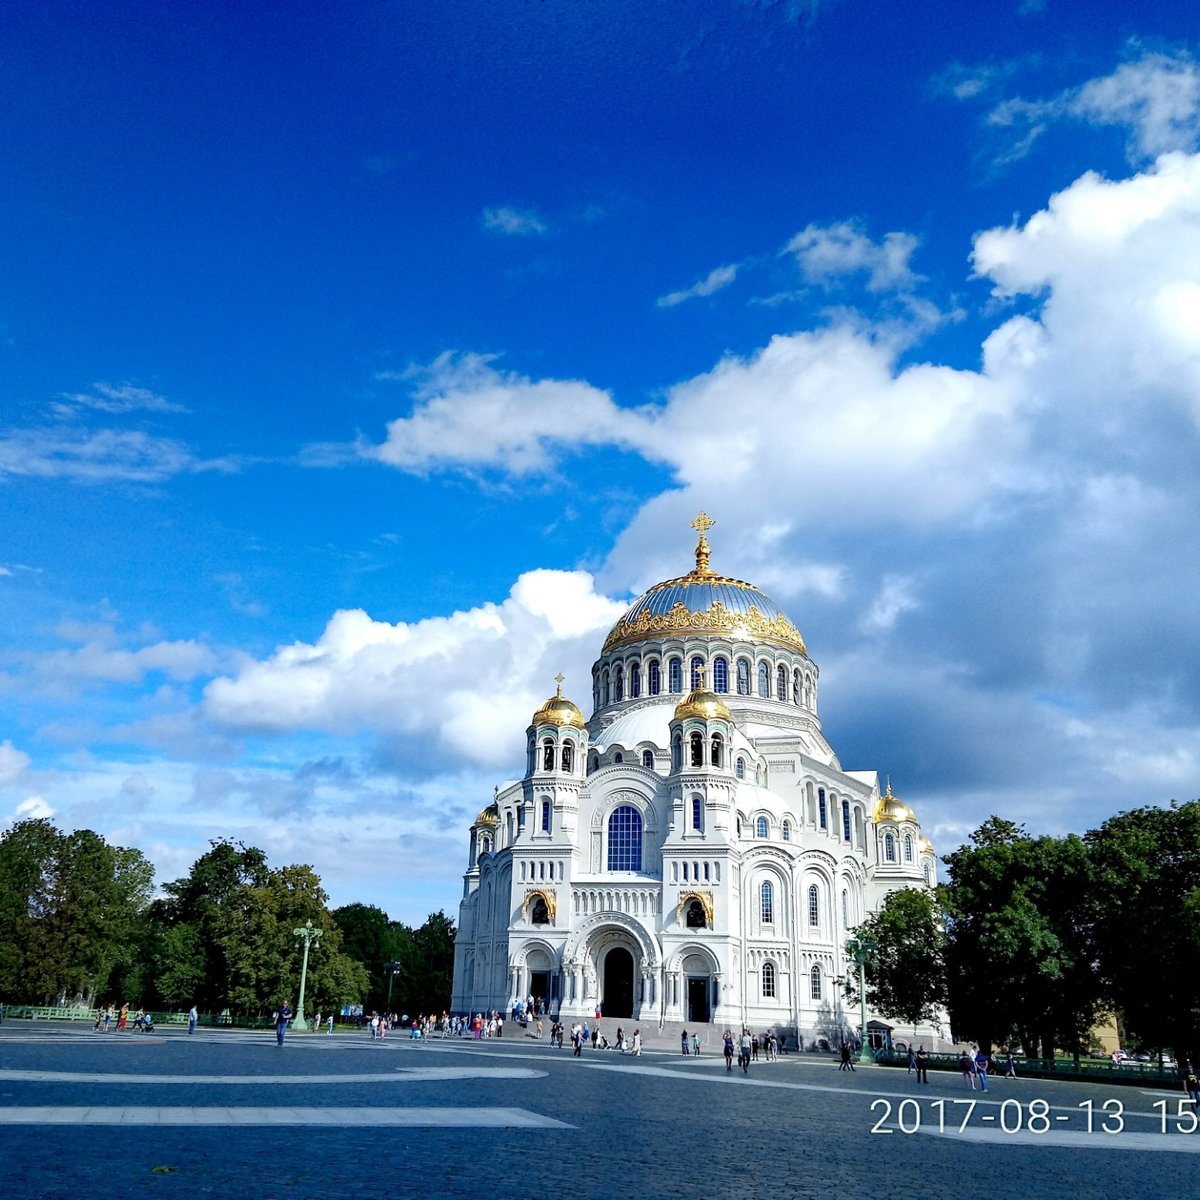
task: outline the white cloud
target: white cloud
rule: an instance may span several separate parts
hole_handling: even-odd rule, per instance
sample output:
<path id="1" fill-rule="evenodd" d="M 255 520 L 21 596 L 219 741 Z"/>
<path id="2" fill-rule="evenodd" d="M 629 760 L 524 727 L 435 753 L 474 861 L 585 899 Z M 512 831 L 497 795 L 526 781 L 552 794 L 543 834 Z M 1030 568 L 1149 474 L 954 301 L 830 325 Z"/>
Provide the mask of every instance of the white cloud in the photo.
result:
<path id="1" fill-rule="evenodd" d="M 53 406 L 58 413 L 69 413 L 81 408 L 91 409 L 111 414 L 123 414 L 135 411 L 147 411 L 167 414 L 187 412 L 186 408 L 151 390 L 128 383 L 117 385 L 94 383 L 90 392 L 78 393 L 64 393 L 59 403 Z"/>
<path id="2" fill-rule="evenodd" d="M 883 579 L 879 590 L 862 622 L 863 629 L 868 632 L 882 632 L 891 630 L 901 615 L 916 608 L 919 603 L 915 594 L 915 582 L 910 578 L 898 575 L 887 575 Z"/>
<path id="3" fill-rule="evenodd" d="M 540 236 L 549 232 L 549 226 L 534 210 L 507 206 L 484 209 L 481 218 L 482 227 L 487 231 L 510 236 Z"/>
<path id="4" fill-rule="evenodd" d="M 865 275 L 868 290 L 874 292 L 910 292 L 922 278 L 912 272 L 909 263 L 918 243 L 914 235 L 900 232 L 887 233 L 880 243 L 871 240 L 855 222 L 844 221 L 825 225 L 811 224 L 792 238 L 785 249 L 793 255 L 807 283 L 826 286 L 847 276 Z"/>
<path id="5" fill-rule="evenodd" d="M 715 294 L 735 281 L 739 268 L 738 264 L 727 264 L 713 269 L 706 277 L 688 288 L 659 297 L 656 303 L 660 307 L 673 307 L 693 298 L 705 297 Z"/>
<path id="6" fill-rule="evenodd" d="M 205 690 L 205 710 L 210 720 L 243 731 L 282 733 L 303 729 L 343 732 L 361 728 L 419 736 L 469 762 L 500 764 L 521 757 L 520 735 L 533 711 L 552 691 L 552 677 L 562 669 L 569 679 L 565 689 L 583 706 L 590 695 L 590 665 L 597 641 L 625 610 L 625 604 L 598 594 L 587 573 L 538 570 L 521 575 L 504 602 L 410 624 L 377 622 L 361 611 L 336 612 L 318 642 L 281 647 L 270 659 L 244 667 L 235 677 L 213 680 Z M 421 756 L 426 768 L 434 755 L 428 747 Z"/>
<path id="7" fill-rule="evenodd" d="M 31 796 L 19 803 L 9 818 L 10 824 L 26 820 L 49 819 L 56 817 L 56 811 L 41 796 Z"/>
<path id="8" fill-rule="evenodd" d="M 29 755 L 22 751 L 15 748 L 10 740 L 6 739 L 0 746 L 0 788 L 11 786 L 20 780 L 29 766 L 31 761 Z"/>
<path id="9" fill-rule="evenodd" d="M 139 483 L 158 483 L 200 466 L 191 452 L 182 442 L 133 430 L 98 430 L 43 428 L 0 432 L 0 476 L 6 475 L 37 478 L 62 478 L 84 483 L 128 482 Z"/>

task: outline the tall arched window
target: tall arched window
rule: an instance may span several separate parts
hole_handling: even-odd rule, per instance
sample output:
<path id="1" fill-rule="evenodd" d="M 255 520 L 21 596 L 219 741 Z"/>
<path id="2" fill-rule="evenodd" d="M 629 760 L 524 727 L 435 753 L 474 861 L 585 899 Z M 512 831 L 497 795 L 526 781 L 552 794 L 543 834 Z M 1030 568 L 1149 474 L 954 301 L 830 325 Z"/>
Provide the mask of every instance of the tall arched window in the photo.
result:
<path id="1" fill-rule="evenodd" d="M 690 759 L 690 765 L 693 767 L 699 767 L 703 765 L 703 736 L 698 732 L 692 732 L 689 737 Z"/>
<path id="2" fill-rule="evenodd" d="M 550 800 L 543 800 L 541 807 L 541 828 L 543 832 L 551 833 L 552 806 Z"/>
<path id="3" fill-rule="evenodd" d="M 712 767 L 719 768 L 722 766 L 722 752 L 723 740 L 720 734 L 714 734 L 711 739 L 711 754 L 710 759 Z"/>
<path id="4" fill-rule="evenodd" d="M 819 787 L 818 792 L 818 807 L 819 827 L 822 829 L 827 829 L 827 803 L 825 789 Z"/>
<path id="5" fill-rule="evenodd" d="M 554 746 L 551 739 L 545 739 L 543 742 L 543 770 L 550 771 L 554 770 Z"/>
<path id="6" fill-rule="evenodd" d="M 931 870 L 929 862 L 925 862 L 922 869 L 924 880 L 927 885 L 931 885 L 932 882 L 931 877 Z"/>
<path id="7" fill-rule="evenodd" d="M 542 925 L 549 924 L 549 911 L 544 898 L 539 896 L 535 900 L 532 906 L 531 913 L 531 923 L 537 925 Z"/>
<path id="8" fill-rule="evenodd" d="M 598 753 L 592 752 L 589 756 L 589 773 L 593 772 L 599 768 L 600 762 Z"/>
<path id="9" fill-rule="evenodd" d="M 750 660 L 743 658 L 737 660 L 736 668 L 737 684 L 737 693 L 740 695 L 750 695 Z"/>
<path id="10" fill-rule="evenodd" d="M 896 862 L 895 836 L 890 832 L 885 835 L 884 841 L 885 859 L 889 862 Z"/>
<path id="11" fill-rule="evenodd" d="M 802 692 L 801 674 L 798 669 L 793 672 L 793 702 L 799 706 L 802 702 L 803 697 Z"/>
<path id="12" fill-rule="evenodd" d="M 811 970 L 810 975 L 810 995 L 813 1000 L 822 1000 L 822 980 L 821 969 L 818 965 L 814 965 Z"/>
<path id="13" fill-rule="evenodd" d="M 692 795 L 692 828 L 699 831 L 703 829 L 703 805 L 702 798 L 698 795 Z"/>
<path id="14" fill-rule="evenodd" d="M 564 739 L 561 752 L 562 756 L 562 771 L 569 774 L 573 769 L 573 759 L 574 743 L 569 739 Z"/>
<path id="15" fill-rule="evenodd" d="M 904 838 L 904 860 L 907 862 L 913 862 L 913 840 L 911 835 L 906 834 Z"/>
<path id="16" fill-rule="evenodd" d="M 653 769 L 654 765 L 654 753 L 650 750 L 644 750 L 642 754 L 642 766 L 649 769 Z"/>
<path id="17" fill-rule="evenodd" d="M 762 994 L 763 998 L 774 998 L 776 994 L 776 973 L 774 964 L 770 962 L 765 962 L 762 968 Z"/>
<path id="18" fill-rule="evenodd" d="M 700 688 L 704 665 L 704 659 L 698 656 L 694 656 L 691 660 L 690 665 L 690 689 L 695 690 Z"/>
<path id="19" fill-rule="evenodd" d="M 676 735 L 673 741 L 672 748 L 672 769 L 678 771 L 682 765 L 682 739 L 680 735 Z"/>
<path id="20" fill-rule="evenodd" d="M 640 812 L 631 805 L 621 805 L 612 812 L 608 824 L 608 871 L 642 871 L 642 840 L 643 824 Z"/>
<path id="21" fill-rule="evenodd" d="M 769 828 L 768 819 L 764 816 L 759 816 L 756 821 L 756 837 L 766 839 L 769 835 Z"/>
<path id="22" fill-rule="evenodd" d="M 785 842 L 790 842 L 791 838 L 791 823 L 789 820 L 785 819 L 782 824 L 781 831 L 782 840 Z"/>
<path id="23" fill-rule="evenodd" d="M 485 836 L 481 840 L 481 854 L 491 853 L 492 848 L 492 842 L 490 837 Z"/>
<path id="24" fill-rule="evenodd" d="M 672 657 L 669 661 L 668 668 L 668 681 L 669 691 L 674 694 L 682 693 L 682 660 L 676 657 Z"/>
<path id="25" fill-rule="evenodd" d="M 760 889 L 760 915 L 762 924 L 773 924 L 773 895 L 774 891 L 772 882 L 768 880 L 763 882 Z"/>
<path id="26" fill-rule="evenodd" d="M 841 893 L 842 923 L 845 928 L 849 928 L 848 901 L 848 892 L 844 888 Z"/>
<path id="27" fill-rule="evenodd" d="M 713 687 L 715 692 L 724 694 L 729 692 L 729 677 L 728 660 L 723 656 L 717 656 L 713 663 Z"/>
<path id="28" fill-rule="evenodd" d="M 765 698 L 769 696 L 769 668 L 766 662 L 760 662 L 758 666 L 757 677 L 757 683 L 758 695 Z"/>
<path id="29" fill-rule="evenodd" d="M 842 817 L 843 837 L 848 843 L 851 839 L 851 824 L 850 805 L 848 800 L 842 800 Z"/>
<path id="30" fill-rule="evenodd" d="M 624 670 L 622 666 L 617 666 L 614 675 L 614 698 L 618 703 L 624 699 Z"/>
<path id="31" fill-rule="evenodd" d="M 780 665 L 777 669 L 777 681 L 776 688 L 777 698 L 782 701 L 788 700 L 788 678 L 786 666 Z"/>
<path id="32" fill-rule="evenodd" d="M 661 690 L 661 671 L 659 661 L 653 658 L 648 665 L 648 678 L 649 694 L 653 696 L 659 695 Z"/>
<path id="33" fill-rule="evenodd" d="M 810 926 L 816 926 L 819 924 L 819 893 L 816 885 L 810 885 L 808 892 L 808 916 Z"/>
<path id="34" fill-rule="evenodd" d="M 631 698 L 639 698 L 641 694 L 641 669 L 640 664 L 634 662 L 630 668 L 630 694 Z"/>
<path id="35" fill-rule="evenodd" d="M 735 769 L 735 774 L 738 779 L 744 779 L 746 766 L 745 759 L 741 757 L 739 757 L 736 762 Z"/>
<path id="36" fill-rule="evenodd" d="M 610 702 L 611 695 L 610 684 L 610 675 L 608 670 L 605 670 L 602 679 L 602 685 L 601 689 L 602 695 L 602 702 L 606 707 Z"/>

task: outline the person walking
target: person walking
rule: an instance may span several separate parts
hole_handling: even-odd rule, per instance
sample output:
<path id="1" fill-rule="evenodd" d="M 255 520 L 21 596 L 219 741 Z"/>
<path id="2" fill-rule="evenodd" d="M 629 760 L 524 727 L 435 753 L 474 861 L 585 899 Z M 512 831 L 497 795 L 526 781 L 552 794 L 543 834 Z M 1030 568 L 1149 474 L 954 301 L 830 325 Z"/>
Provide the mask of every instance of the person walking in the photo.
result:
<path id="1" fill-rule="evenodd" d="M 740 1064 L 743 1070 L 744 1074 L 748 1074 L 748 1069 L 750 1064 L 752 1044 L 752 1039 L 748 1029 L 744 1028 L 740 1041 Z"/>
<path id="2" fill-rule="evenodd" d="M 852 1072 L 856 1071 L 852 1058 L 851 1048 L 848 1041 L 843 1040 L 840 1052 L 840 1060 L 839 1071 L 848 1070 Z"/>
<path id="3" fill-rule="evenodd" d="M 1015 1064 L 1011 1048 L 1006 1052 L 1005 1063 L 1005 1078 L 1016 1078 Z"/>
<path id="4" fill-rule="evenodd" d="M 635 1029 L 632 1041 L 632 1052 L 634 1057 L 640 1057 L 642 1053 L 642 1043 L 640 1029 Z"/>
<path id="5" fill-rule="evenodd" d="M 120 1008 L 116 1029 L 118 1032 L 123 1031 L 127 1031 L 128 1023 L 129 1005 L 126 1001 Z"/>
<path id="6" fill-rule="evenodd" d="M 732 1063 L 734 1051 L 734 1040 L 730 1029 L 727 1028 L 723 1034 L 723 1051 L 726 1063 L 727 1072 L 732 1072 Z"/>
<path id="7" fill-rule="evenodd" d="M 277 1043 L 278 1047 L 283 1048 L 286 1031 L 289 1023 L 293 1017 L 293 1013 L 288 1002 L 284 1001 L 275 1011 L 274 1015 Z"/>
<path id="8" fill-rule="evenodd" d="M 681 1034 L 681 1051 L 684 1056 L 688 1056 L 690 1050 L 688 1033 L 684 1029 Z"/>
<path id="9" fill-rule="evenodd" d="M 917 1065 L 916 1058 L 916 1054 L 911 1045 L 908 1049 L 908 1054 L 907 1073 L 911 1075 L 916 1069 Z"/>
<path id="10" fill-rule="evenodd" d="M 193 1003 L 188 1012 L 188 1036 L 194 1035 L 198 1019 L 198 1013 L 196 1005 Z"/>
<path id="11" fill-rule="evenodd" d="M 915 1064 L 917 1075 L 917 1083 L 928 1083 L 928 1067 L 929 1055 L 922 1045 L 918 1050 L 915 1057 Z"/>
<path id="12" fill-rule="evenodd" d="M 960 1056 L 960 1069 L 966 1082 L 972 1091 L 975 1091 L 974 1068 L 974 1063 L 970 1054 L 965 1050 Z"/>
<path id="13" fill-rule="evenodd" d="M 104 1031 L 105 1033 L 109 1032 L 109 1028 L 114 1018 L 114 1006 L 110 1003 L 105 1010 L 104 1017 Z"/>
<path id="14" fill-rule="evenodd" d="M 327 1036 L 332 1036 L 334 1025 L 334 1017 L 332 1013 L 330 1013 L 327 1018 Z"/>
<path id="15" fill-rule="evenodd" d="M 974 1060 L 975 1073 L 979 1080 L 980 1086 L 980 1090 L 985 1093 L 988 1091 L 988 1078 L 989 1056 L 981 1047 L 977 1053 Z"/>
<path id="16" fill-rule="evenodd" d="M 700 1056 L 700 1037 L 698 1032 L 693 1032 L 692 1039 L 692 1048 L 694 1056 Z"/>

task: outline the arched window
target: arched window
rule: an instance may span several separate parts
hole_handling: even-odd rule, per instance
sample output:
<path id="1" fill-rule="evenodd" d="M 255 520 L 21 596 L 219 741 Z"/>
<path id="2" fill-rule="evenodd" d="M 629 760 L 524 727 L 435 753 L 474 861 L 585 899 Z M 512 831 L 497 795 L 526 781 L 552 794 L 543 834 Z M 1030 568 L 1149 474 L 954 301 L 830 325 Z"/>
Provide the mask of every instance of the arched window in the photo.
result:
<path id="1" fill-rule="evenodd" d="M 673 740 L 672 749 L 672 769 L 678 771 L 682 765 L 682 737 L 677 734 Z"/>
<path id="2" fill-rule="evenodd" d="M 690 765 L 693 767 L 699 767 L 703 765 L 703 736 L 698 732 L 692 732 L 689 737 L 690 757 Z"/>
<path id="3" fill-rule="evenodd" d="M 842 819 L 843 837 L 848 843 L 851 839 L 851 826 L 850 805 L 848 800 L 842 800 Z"/>
<path id="4" fill-rule="evenodd" d="M 776 690 L 778 699 L 785 702 L 788 698 L 788 676 L 786 666 L 780 665 L 777 669 L 777 683 Z"/>
<path id="5" fill-rule="evenodd" d="M 543 742 L 543 769 L 551 772 L 554 768 L 554 746 L 551 739 L 545 739 Z"/>
<path id="6" fill-rule="evenodd" d="M 600 762 L 598 753 L 594 752 L 589 755 L 589 773 L 593 772 L 599 768 Z"/>
<path id="7" fill-rule="evenodd" d="M 620 764 L 624 761 L 622 752 L 618 751 L 614 753 L 613 760 L 614 764 Z"/>
<path id="8" fill-rule="evenodd" d="M 608 871 L 642 871 L 642 840 L 643 824 L 640 812 L 631 805 L 621 805 L 612 812 L 608 824 Z"/>
<path id="9" fill-rule="evenodd" d="M 762 968 L 762 994 L 763 998 L 774 998 L 776 994 L 776 973 L 774 964 L 770 962 L 765 962 Z"/>
<path id="10" fill-rule="evenodd" d="M 490 837 L 486 836 L 481 839 L 481 853 L 483 854 L 490 853 L 492 849 L 492 841 Z"/>
<path id="11" fill-rule="evenodd" d="M 541 828 L 543 832 L 551 833 L 552 806 L 550 800 L 543 800 L 541 807 Z"/>
<path id="12" fill-rule="evenodd" d="M 737 684 L 737 693 L 740 695 L 750 695 L 750 660 L 743 658 L 737 660 L 736 668 Z"/>
<path id="13" fill-rule="evenodd" d="M 723 656 L 717 656 L 713 663 L 714 692 L 725 694 L 729 692 L 729 675 L 728 660 Z"/>
<path id="14" fill-rule="evenodd" d="M 714 734 L 711 739 L 711 765 L 716 768 L 722 767 L 722 753 L 723 739 L 720 734 Z"/>
<path id="15" fill-rule="evenodd" d="M 660 694 L 661 688 L 661 671 L 659 661 L 653 658 L 648 665 L 648 680 L 649 694 L 653 696 Z"/>
<path id="16" fill-rule="evenodd" d="M 668 670 L 668 681 L 669 691 L 674 694 L 682 693 L 682 660 L 676 657 L 669 659 Z"/>
<path id="17" fill-rule="evenodd" d="M 690 666 L 690 690 L 697 690 L 701 685 L 701 679 L 704 667 L 704 660 L 699 656 L 695 656 L 691 659 Z"/>
<path id="18" fill-rule="evenodd" d="M 802 691 L 801 674 L 798 669 L 793 672 L 793 702 L 799 706 L 802 702 Z"/>
<path id="19" fill-rule="evenodd" d="M 601 689 L 602 695 L 602 702 L 606 707 L 610 702 L 611 693 L 610 688 L 610 674 L 606 669 L 602 677 L 602 685 Z"/>
<path id="20" fill-rule="evenodd" d="M 841 893 L 842 922 L 844 927 L 849 928 L 848 902 L 848 892 L 844 888 Z"/>
<path id="21" fill-rule="evenodd" d="M 739 757 L 736 762 L 735 769 L 735 774 L 738 779 L 744 779 L 746 766 L 745 759 L 741 757 Z"/>
<path id="22" fill-rule="evenodd" d="M 884 840 L 885 858 L 888 862 L 896 862 L 896 851 L 895 838 L 893 834 L 889 832 L 885 836 Z"/>
<path id="23" fill-rule="evenodd" d="M 705 911 L 700 901 L 692 900 L 688 905 L 685 918 L 685 924 L 687 928 L 707 928 L 707 921 Z"/>
<path id="24" fill-rule="evenodd" d="M 768 819 L 764 816 L 759 816 L 756 821 L 756 837 L 766 839 L 769 835 L 769 828 Z"/>
<path id="25" fill-rule="evenodd" d="M 904 838 L 904 860 L 907 862 L 913 862 L 913 840 L 911 835 L 906 834 Z"/>
<path id="26" fill-rule="evenodd" d="M 624 699 L 624 670 L 622 666 L 618 666 L 615 671 L 614 678 L 614 698 L 618 703 Z"/>
<path id="27" fill-rule="evenodd" d="M 703 830 L 703 805 L 702 798 L 698 795 L 692 795 L 692 828 L 695 830 Z"/>
<path id="28" fill-rule="evenodd" d="M 783 842 L 790 842 L 791 838 L 791 822 L 785 819 L 782 824 L 781 834 Z"/>
<path id="29" fill-rule="evenodd" d="M 809 925 L 814 926 L 819 925 L 819 893 L 816 885 L 811 885 L 808 890 L 808 911 Z"/>
<path id="30" fill-rule="evenodd" d="M 927 885 L 931 885 L 932 882 L 931 877 L 931 868 L 929 863 L 925 862 L 922 868 L 924 880 Z"/>
<path id="31" fill-rule="evenodd" d="M 650 750 L 644 750 L 642 754 L 642 766 L 649 769 L 653 769 L 654 765 L 654 753 Z"/>
<path id="32" fill-rule="evenodd" d="M 769 668 L 767 662 L 760 662 L 758 666 L 757 681 L 758 695 L 765 698 L 769 696 Z"/>
<path id="33" fill-rule="evenodd" d="M 641 694 L 641 665 L 635 662 L 630 668 L 630 694 L 631 698 L 639 698 Z"/>
<path id="34" fill-rule="evenodd" d="M 535 900 L 532 906 L 531 913 L 531 923 L 537 925 L 544 925 L 549 924 L 549 914 L 548 907 L 544 899 L 539 896 Z"/>
<path id="35" fill-rule="evenodd" d="M 773 924 L 773 901 L 774 891 L 772 882 L 768 880 L 762 883 L 760 889 L 760 911 L 762 924 Z"/>
<path id="36" fill-rule="evenodd" d="M 820 966 L 814 965 L 810 972 L 810 995 L 813 1000 L 822 1000 L 822 976 Z"/>
<path id="37" fill-rule="evenodd" d="M 562 768 L 563 772 L 570 773 L 573 769 L 573 759 L 574 743 L 569 739 L 564 739 L 561 752 L 562 756 Z"/>
<path id="38" fill-rule="evenodd" d="M 819 827 L 822 829 L 827 829 L 827 805 L 825 789 L 819 787 L 818 792 L 818 807 Z"/>

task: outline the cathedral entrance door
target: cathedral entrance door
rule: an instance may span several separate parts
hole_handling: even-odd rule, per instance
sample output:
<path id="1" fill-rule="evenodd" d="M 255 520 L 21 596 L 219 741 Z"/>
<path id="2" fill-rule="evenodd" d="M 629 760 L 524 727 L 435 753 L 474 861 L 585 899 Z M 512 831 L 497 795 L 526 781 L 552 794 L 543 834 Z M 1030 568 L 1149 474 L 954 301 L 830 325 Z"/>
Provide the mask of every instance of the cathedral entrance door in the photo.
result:
<path id="1" fill-rule="evenodd" d="M 602 1009 L 604 1018 L 633 1018 L 633 987 L 634 967 L 633 958 L 629 951 L 619 946 L 610 949 L 604 959 L 603 976 Z"/>
<path id="2" fill-rule="evenodd" d="M 550 998 L 550 975 L 548 971 L 532 970 L 530 974 L 529 994 L 533 997 L 535 1001 L 540 1000 L 548 1002 Z"/>
<path id="3" fill-rule="evenodd" d="M 687 1020 L 691 1023 L 708 1023 L 711 1019 L 709 1007 L 709 981 L 707 977 L 687 977 Z"/>

